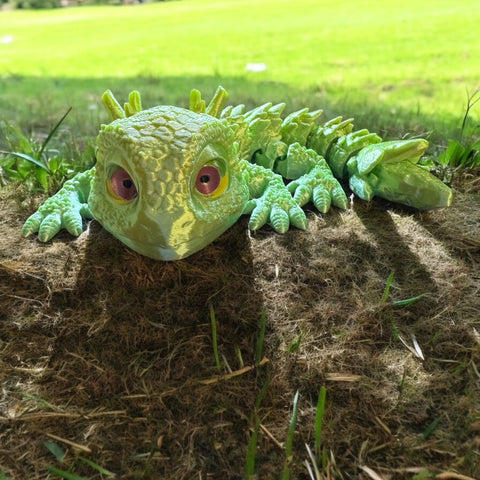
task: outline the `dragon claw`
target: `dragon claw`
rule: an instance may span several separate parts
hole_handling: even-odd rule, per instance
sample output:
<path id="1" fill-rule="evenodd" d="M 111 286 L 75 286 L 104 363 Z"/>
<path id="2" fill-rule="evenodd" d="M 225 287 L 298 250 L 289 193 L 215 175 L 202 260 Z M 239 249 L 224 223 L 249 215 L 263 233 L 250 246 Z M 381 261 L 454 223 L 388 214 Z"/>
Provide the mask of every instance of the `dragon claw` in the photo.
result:
<path id="1" fill-rule="evenodd" d="M 58 212 L 54 212 L 47 215 L 40 225 L 38 232 L 38 237 L 41 242 L 47 242 L 57 234 L 61 228 L 62 224 L 61 216 Z"/>
<path id="2" fill-rule="evenodd" d="M 244 213 L 247 213 L 251 212 L 249 223 L 249 228 L 254 231 L 259 229 L 267 223 L 269 215 L 269 210 L 262 204 L 258 204 L 257 199 L 253 199 L 248 202 L 245 209 Z"/>
<path id="3" fill-rule="evenodd" d="M 31 235 L 32 234 L 37 232 L 43 220 L 43 215 L 39 212 L 37 211 L 28 218 L 25 222 L 22 228 L 22 232 L 21 232 L 23 237 L 27 237 Z"/>
<path id="4" fill-rule="evenodd" d="M 309 202 L 312 196 L 312 189 L 307 185 L 303 183 L 294 180 L 287 185 L 288 190 L 293 194 L 293 197 L 299 206 L 303 206 Z"/>
<path id="5" fill-rule="evenodd" d="M 61 228 L 65 228 L 68 232 L 74 236 L 78 236 L 82 231 L 82 217 L 77 210 L 70 210 L 63 212 L 59 209 L 41 209 L 28 218 L 22 229 L 22 236 L 27 237 L 32 234 L 38 232 L 38 239 L 42 242 L 46 242 L 50 240 L 59 232 Z"/>
<path id="6" fill-rule="evenodd" d="M 298 205 L 294 205 L 290 210 L 289 212 L 289 216 L 291 224 L 295 227 L 299 229 L 305 230 L 307 227 L 307 219 L 305 213 Z"/>
<path id="7" fill-rule="evenodd" d="M 322 213 L 328 212 L 332 204 L 338 208 L 345 209 L 348 207 L 348 200 L 343 190 L 338 181 L 332 175 L 324 159 L 320 158 L 318 162 L 310 171 L 299 178 L 289 183 L 287 187 L 292 194 L 298 205 L 302 206 L 312 200 L 317 209 Z"/>
<path id="8" fill-rule="evenodd" d="M 78 236 L 83 230 L 82 226 L 83 222 L 81 214 L 78 210 L 71 210 L 63 214 L 62 219 L 62 225 L 64 225 L 68 232 L 74 236 Z"/>
<path id="9" fill-rule="evenodd" d="M 277 233 L 285 233 L 289 228 L 292 225 L 300 229 L 306 229 L 307 225 L 307 220 L 304 211 L 295 203 L 294 199 L 290 197 L 290 201 L 276 202 L 271 200 L 266 197 L 262 197 L 257 199 L 253 199 L 248 202 L 244 213 L 251 213 L 249 224 L 249 228 L 253 231 L 258 230 L 266 224 L 270 224 Z"/>
<path id="10" fill-rule="evenodd" d="M 284 233 L 289 230 L 290 222 L 290 218 L 287 212 L 278 206 L 273 206 L 270 215 L 270 223 L 276 232 L 280 233 Z"/>
<path id="11" fill-rule="evenodd" d="M 83 200 L 88 197 L 91 181 L 95 172 L 94 168 L 91 169 L 78 175 L 72 179 L 67 181 L 59 192 L 52 197 L 48 199 L 39 207 L 38 211 L 33 214 L 26 220 L 22 229 L 22 236 L 27 237 L 32 234 L 38 232 L 38 239 L 42 242 L 46 242 L 50 240 L 64 227 L 71 235 L 78 236 L 83 230 L 83 222 L 82 218 L 93 218 L 88 205 Z"/>
<path id="12" fill-rule="evenodd" d="M 247 164 L 246 169 L 249 175 L 255 175 L 257 180 L 263 177 L 263 180 L 255 189 L 252 181 L 251 185 L 252 189 L 251 193 L 253 198 L 248 201 L 243 212 L 245 214 L 251 214 L 249 224 L 250 230 L 257 230 L 267 223 L 271 225 L 277 233 L 283 233 L 287 231 L 291 225 L 304 230 L 307 226 L 307 220 L 305 214 L 284 184 L 280 176 L 267 169 L 258 165 Z"/>
<path id="13" fill-rule="evenodd" d="M 331 198 L 329 193 L 327 189 L 323 186 L 319 186 L 315 188 L 314 187 L 312 195 L 312 200 L 314 204 L 318 211 L 322 213 L 326 213 L 329 211 L 331 204 Z"/>

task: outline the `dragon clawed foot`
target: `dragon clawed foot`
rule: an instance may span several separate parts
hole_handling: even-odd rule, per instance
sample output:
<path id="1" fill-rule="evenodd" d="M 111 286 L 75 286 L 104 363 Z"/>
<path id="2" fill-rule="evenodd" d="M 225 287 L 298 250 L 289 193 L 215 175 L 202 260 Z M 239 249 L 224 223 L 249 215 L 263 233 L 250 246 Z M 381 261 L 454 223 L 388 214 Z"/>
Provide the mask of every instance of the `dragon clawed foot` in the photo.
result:
<path id="1" fill-rule="evenodd" d="M 82 217 L 78 210 L 72 210 L 62 211 L 62 209 L 58 209 L 53 206 L 47 205 L 36 212 L 27 219 L 22 229 L 22 236 L 27 237 L 32 234 L 38 232 L 38 239 L 42 242 L 46 242 L 53 238 L 63 227 L 73 236 L 77 236 L 83 231 L 82 224 Z"/>
<path id="2" fill-rule="evenodd" d="M 40 206 L 38 210 L 27 219 L 22 228 L 22 236 L 27 237 L 32 234 L 38 232 L 38 239 L 43 242 L 46 242 L 53 238 L 63 227 L 72 235 L 77 236 L 83 231 L 83 222 L 82 218 L 92 218 L 92 214 L 85 200 L 88 196 L 91 179 L 94 173 L 94 168 L 90 170 L 77 175 L 75 178 L 65 182 L 64 186 L 52 197 L 48 199 Z"/>
<path id="3" fill-rule="evenodd" d="M 292 225 L 300 229 L 307 229 L 307 219 L 305 213 L 296 203 L 291 196 L 282 200 L 278 199 L 270 199 L 268 195 L 263 197 L 249 200 L 246 206 L 244 213 L 251 213 L 249 224 L 250 230 L 258 230 L 267 223 L 271 225 L 277 233 L 285 233 L 289 228 Z"/>
<path id="4" fill-rule="evenodd" d="M 299 178 L 290 182 L 287 186 L 297 204 L 302 206 L 311 201 L 312 201 L 317 209 L 322 213 L 328 212 L 332 204 L 338 208 L 345 209 L 348 207 L 348 200 L 344 191 L 338 181 L 332 176 L 331 171 L 323 159 L 313 167 L 310 171 Z"/>
<path id="5" fill-rule="evenodd" d="M 250 230 L 258 230 L 264 225 L 268 223 L 279 233 L 285 233 L 289 228 L 292 225 L 300 229 L 307 229 L 307 223 L 306 215 L 285 187 L 280 177 L 270 172 L 265 170 L 261 167 L 255 166 L 256 170 L 260 169 L 268 174 L 269 180 L 262 190 L 257 192 L 247 203 L 244 210 L 243 214 L 251 214 L 249 224 Z"/>

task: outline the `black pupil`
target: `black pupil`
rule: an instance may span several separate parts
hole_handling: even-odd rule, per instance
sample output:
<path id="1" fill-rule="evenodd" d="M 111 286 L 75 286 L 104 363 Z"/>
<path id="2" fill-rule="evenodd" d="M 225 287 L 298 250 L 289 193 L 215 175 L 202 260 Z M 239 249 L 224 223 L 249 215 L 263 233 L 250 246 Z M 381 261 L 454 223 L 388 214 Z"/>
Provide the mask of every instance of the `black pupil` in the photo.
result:
<path id="1" fill-rule="evenodd" d="M 210 176 L 208 175 L 202 175 L 200 178 L 200 182 L 204 184 L 206 184 L 210 182 Z"/>
<path id="2" fill-rule="evenodd" d="M 133 181 L 130 179 L 127 179 L 123 180 L 123 186 L 128 189 L 132 188 L 133 184 Z"/>

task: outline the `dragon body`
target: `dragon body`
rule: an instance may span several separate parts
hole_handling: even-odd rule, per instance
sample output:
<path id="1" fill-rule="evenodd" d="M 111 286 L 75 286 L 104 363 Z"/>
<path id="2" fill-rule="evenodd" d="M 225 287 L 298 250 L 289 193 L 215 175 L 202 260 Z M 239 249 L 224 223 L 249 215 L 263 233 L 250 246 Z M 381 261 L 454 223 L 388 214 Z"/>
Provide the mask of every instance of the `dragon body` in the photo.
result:
<path id="1" fill-rule="evenodd" d="M 103 101 L 112 119 L 110 124 L 102 126 L 97 139 L 97 162 L 93 168 L 70 179 L 25 222 L 22 231 L 24 237 L 36 232 L 40 241 L 49 241 L 62 227 L 75 236 L 83 231 L 83 218 L 94 218 L 116 237 L 139 253 L 156 259 L 171 260 L 183 258 L 201 249 L 218 237 L 244 214 L 250 214 L 249 228 L 256 230 L 268 223 L 279 233 L 287 231 L 291 225 L 304 230 L 308 224 L 302 206 L 311 201 L 322 214 L 333 205 L 344 210 L 348 205 L 347 197 L 339 182 L 345 181 L 356 195 L 365 200 L 378 196 L 420 209 L 448 206 L 452 200 L 452 190 L 418 163 L 429 143 L 422 139 L 383 142 L 379 136 L 364 130 L 354 131 L 352 120 L 334 119 L 322 124 L 318 122 L 321 112 L 304 109 L 281 118 L 285 105 L 266 104 L 247 112 L 243 106 L 223 108 L 228 94 L 220 86 L 207 106 L 198 91 L 192 90 L 189 109 L 172 106 L 158 106 L 143 111 L 139 92 L 131 92 L 128 102 L 122 107 L 109 90 L 104 94 Z"/>

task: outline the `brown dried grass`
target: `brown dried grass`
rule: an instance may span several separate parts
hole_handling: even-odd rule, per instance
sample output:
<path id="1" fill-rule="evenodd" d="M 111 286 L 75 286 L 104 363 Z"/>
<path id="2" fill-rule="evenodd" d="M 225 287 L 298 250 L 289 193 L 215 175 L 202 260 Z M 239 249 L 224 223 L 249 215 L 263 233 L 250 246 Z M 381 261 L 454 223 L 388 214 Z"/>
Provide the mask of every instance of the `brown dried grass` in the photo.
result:
<path id="1" fill-rule="evenodd" d="M 19 237 L 22 222 L 33 208 L 22 192 L 4 188 L 1 194 L 0 249 L 0 469 L 12 479 L 54 478 L 47 470 L 51 464 L 97 480 L 100 473 L 75 459 L 79 453 L 124 479 L 242 479 L 257 397 L 267 379 L 270 383 L 257 414 L 261 422 L 256 462 L 259 479 L 279 479 L 285 458 L 284 447 L 294 393 L 300 391 L 298 424 L 294 442 L 293 479 L 307 479 L 305 442 L 313 447 L 315 407 L 320 386 L 328 388 L 323 440 L 327 452 L 335 459 L 324 473 L 332 478 L 403 479 L 429 468 L 445 478 L 478 477 L 480 470 L 480 199 L 475 185 L 465 193 L 458 192 L 452 209 L 419 214 L 378 201 L 368 204 L 357 201 L 348 212 L 333 211 L 324 216 L 309 211 L 309 230 L 277 235 L 268 228 L 249 236 L 245 218 L 207 248 L 186 260 L 170 263 L 158 262 L 139 256 L 115 240 L 94 221 L 77 240 L 62 234 L 46 245 Z M 396 273 L 390 296 L 394 301 L 424 294 L 425 298 L 407 308 L 394 308 L 380 301 L 390 272 Z M 264 310 L 266 320 L 265 363 L 255 367 L 259 320 Z M 224 368 L 218 372 L 213 353 L 209 308 L 214 310 L 218 325 L 218 345 Z M 68 453 L 61 466 L 43 444 L 50 439 Z M 438 417 L 438 426 L 427 439 L 423 436 L 428 426 Z M 412 334 L 419 344 L 424 360 L 415 352 Z"/>

